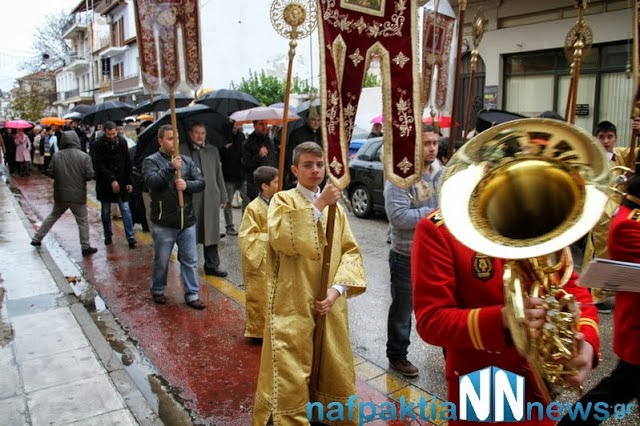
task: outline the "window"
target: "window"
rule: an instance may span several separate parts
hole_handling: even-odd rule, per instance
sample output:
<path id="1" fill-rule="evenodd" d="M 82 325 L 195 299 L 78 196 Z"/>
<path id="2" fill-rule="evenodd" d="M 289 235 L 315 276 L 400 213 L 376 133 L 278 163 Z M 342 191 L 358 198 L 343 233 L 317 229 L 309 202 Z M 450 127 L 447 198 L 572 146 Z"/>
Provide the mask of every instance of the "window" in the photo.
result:
<path id="1" fill-rule="evenodd" d="M 120 80 L 124 78 L 124 64 L 122 63 L 118 63 L 113 65 L 113 70 L 112 77 L 114 81 Z"/>
<path id="2" fill-rule="evenodd" d="M 111 43 L 113 47 L 120 47 L 124 45 L 124 17 L 121 17 L 115 21 L 111 25 Z"/>

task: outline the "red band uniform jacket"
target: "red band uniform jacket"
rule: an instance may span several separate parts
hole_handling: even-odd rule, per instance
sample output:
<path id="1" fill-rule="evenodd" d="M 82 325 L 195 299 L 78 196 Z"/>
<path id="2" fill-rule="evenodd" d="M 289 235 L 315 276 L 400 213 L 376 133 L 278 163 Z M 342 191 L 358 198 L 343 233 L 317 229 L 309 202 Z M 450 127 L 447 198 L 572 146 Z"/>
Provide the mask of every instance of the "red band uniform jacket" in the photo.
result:
<path id="1" fill-rule="evenodd" d="M 636 366 L 640 366 L 640 293 L 634 292 L 621 292 L 616 292 L 614 315 L 614 351 L 621 359 Z M 611 260 L 640 263 L 640 209 L 632 209 L 623 205 L 619 209 L 611 224 L 608 239 L 609 256 Z"/>
<path id="2" fill-rule="evenodd" d="M 511 340 L 509 331 L 503 328 L 501 310 L 504 305 L 503 286 L 503 272 L 504 260 L 485 256 L 466 247 L 453 236 L 444 224 L 440 211 L 436 210 L 420 221 L 416 229 L 412 253 L 413 302 L 417 322 L 416 328 L 423 340 L 430 344 L 446 348 L 446 376 L 449 402 L 459 403 L 459 376 L 490 366 L 495 366 L 525 376 L 525 397 L 527 402 L 544 402 L 537 389 L 526 360 L 519 355 Z M 595 355 L 599 353 L 599 341 L 597 319 L 597 309 L 592 305 L 583 305 L 579 328 L 585 334 L 585 340 L 593 346 Z M 577 276 L 575 272 L 564 289 L 573 294 L 579 302 L 588 303 L 592 301 L 589 290 L 576 285 Z M 556 423 L 548 420 L 520 422 L 512 424 L 549 425 Z M 487 424 L 463 421 L 449 421 L 449 425 L 459 425 Z M 593 367 L 598 363 L 595 358 Z"/>

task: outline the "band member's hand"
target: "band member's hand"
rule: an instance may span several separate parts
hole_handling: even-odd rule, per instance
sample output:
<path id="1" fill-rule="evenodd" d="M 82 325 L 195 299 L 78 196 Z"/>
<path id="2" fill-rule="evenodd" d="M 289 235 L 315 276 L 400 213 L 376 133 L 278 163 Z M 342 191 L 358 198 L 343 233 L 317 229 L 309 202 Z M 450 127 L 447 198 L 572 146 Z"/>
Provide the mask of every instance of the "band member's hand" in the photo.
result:
<path id="1" fill-rule="evenodd" d="M 632 119 L 632 126 L 631 126 L 633 130 L 640 131 L 640 117 L 639 117 Z"/>
<path id="2" fill-rule="evenodd" d="M 540 337 L 542 328 L 545 322 L 546 314 L 546 309 L 543 304 L 543 300 L 535 297 L 529 297 L 524 299 L 525 316 L 524 323 L 529 329 L 529 333 L 532 338 L 536 339 Z"/>
<path id="3" fill-rule="evenodd" d="M 327 183 L 320 195 L 314 204 L 318 209 L 318 210 L 323 211 L 326 206 L 336 204 L 340 200 L 342 196 L 342 192 L 339 188 L 332 185 L 331 182 L 327 182 Z"/>
<path id="4" fill-rule="evenodd" d="M 316 300 L 315 305 L 317 310 L 321 315 L 325 315 L 328 313 L 335 302 L 340 296 L 339 291 L 334 288 L 329 288 L 327 291 L 327 296 L 324 300 L 320 301 Z"/>
<path id="5" fill-rule="evenodd" d="M 575 336 L 578 346 L 578 355 L 573 360 L 573 366 L 577 369 L 577 374 L 567 377 L 567 382 L 572 385 L 579 386 L 585 382 L 592 369 L 592 364 L 594 356 L 594 349 L 589 343 L 584 340 L 584 333 L 577 333 Z"/>
<path id="6" fill-rule="evenodd" d="M 182 179 L 177 179 L 175 182 L 175 186 L 177 190 L 182 191 L 186 190 L 187 186 L 186 181 Z"/>
<path id="7" fill-rule="evenodd" d="M 267 156 L 268 152 L 268 151 L 267 147 L 263 147 L 265 146 L 261 147 L 259 151 L 259 155 L 260 157 L 264 157 Z"/>
<path id="8" fill-rule="evenodd" d="M 120 192 L 120 187 L 118 182 L 116 181 L 112 181 L 111 186 L 112 188 L 112 192 L 117 194 L 118 193 Z"/>
<path id="9" fill-rule="evenodd" d="M 182 161 L 180 156 L 178 155 L 179 156 L 174 156 L 171 161 L 172 165 L 173 165 L 174 169 L 178 171 L 181 170 L 182 165 Z"/>
<path id="10" fill-rule="evenodd" d="M 126 185 L 126 190 L 129 194 L 130 193 L 133 191 L 133 186 L 131 185 Z"/>

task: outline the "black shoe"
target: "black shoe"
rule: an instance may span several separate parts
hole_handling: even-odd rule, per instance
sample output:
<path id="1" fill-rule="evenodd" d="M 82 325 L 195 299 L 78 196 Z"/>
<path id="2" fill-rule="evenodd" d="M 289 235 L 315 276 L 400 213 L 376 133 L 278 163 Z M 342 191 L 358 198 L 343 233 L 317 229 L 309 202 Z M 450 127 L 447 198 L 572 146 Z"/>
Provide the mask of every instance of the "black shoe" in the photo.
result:
<path id="1" fill-rule="evenodd" d="M 129 247 L 130 249 L 134 249 L 136 246 L 137 242 L 136 240 L 132 240 L 128 242 Z"/>
<path id="2" fill-rule="evenodd" d="M 204 269 L 206 275 L 210 275 L 220 277 L 225 277 L 229 274 L 227 272 L 222 270 L 217 267 L 209 268 L 205 267 Z"/>
<path id="3" fill-rule="evenodd" d="M 93 254 L 97 252 L 98 250 L 99 249 L 92 247 L 88 247 L 90 248 L 82 249 L 82 256 L 88 256 Z"/>
<path id="4" fill-rule="evenodd" d="M 30 245 L 34 246 L 35 247 L 39 247 L 41 246 L 41 242 L 34 240 L 33 239 L 30 243 Z"/>
<path id="5" fill-rule="evenodd" d="M 605 301 L 597 303 L 595 303 L 596 308 L 597 308 L 599 313 L 602 314 L 609 314 L 613 311 L 614 304 L 612 300 L 606 299 Z"/>
<path id="6" fill-rule="evenodd" d="M 111 245 L 112 243 L 112 239 L 110 236 L 109 238 L 105 238 L 104 240 L 104 244 L 107 245 Z"/>
<path id="7" fill-rule="evenodd" d="M 238 235 L 238 231 L 232 226 L 226 228 L 226 233 L 231 236 L 236 236 Z"/>

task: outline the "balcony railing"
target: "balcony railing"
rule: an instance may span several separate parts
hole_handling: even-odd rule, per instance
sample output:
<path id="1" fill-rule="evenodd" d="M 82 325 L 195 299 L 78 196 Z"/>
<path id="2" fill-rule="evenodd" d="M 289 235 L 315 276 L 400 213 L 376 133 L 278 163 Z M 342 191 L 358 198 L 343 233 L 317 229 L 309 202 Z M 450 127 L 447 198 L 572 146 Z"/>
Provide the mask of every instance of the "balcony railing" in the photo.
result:
<path id="1" fill-rule="evenodd" d="M 113 93 L 119 93 L 127 91 L 136 88 L 140 86 L 140 77 L 137 73 L 136 75 L 126 77 L 122 79 L 113 81 Z"/>
<path id="2" fill-rule="evenodd" d="M 63 37 L 67 34 L 74 26 L 78 26 L 87 27 L 91 21 L 92 17 L 92 11 L 77 13 L 71 16 L 69 20 L 65 25 L 62 30 Z"/>

